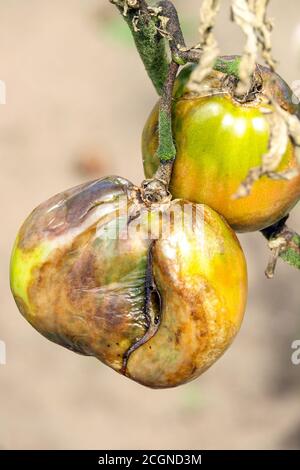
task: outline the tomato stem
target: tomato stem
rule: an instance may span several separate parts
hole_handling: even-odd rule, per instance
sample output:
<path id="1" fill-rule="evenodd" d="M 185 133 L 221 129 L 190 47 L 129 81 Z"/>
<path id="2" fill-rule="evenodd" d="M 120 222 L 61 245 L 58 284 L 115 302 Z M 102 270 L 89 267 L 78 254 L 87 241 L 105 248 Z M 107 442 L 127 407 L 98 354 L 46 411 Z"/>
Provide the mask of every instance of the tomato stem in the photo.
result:
<path id="1" fill-rule="evenodd" d="M 131 7 L 126 0 L 110 0 L 119 10 L 130 29 L 137 49 L 142 60 L 148 75 L 152 82 L 158 94 L 161 95 L 168 72 L 169 59 L 164 37 L 158 33 L 157 18 L 151 14 L 148 3 L 144 0 L 138 0 L 136 7 Z M 127 8 L 125 9 L 126 4 Z"/>
<path id="2" fill-rule="evenodd" d="M 176 148 L 174 144 L 172 126 L 172 102 L 174 85 L 176 78 L 179 66 L 178 64 L 172 61 L 170 64 L 166 81 L 164 85 L 164 89 L 159 106 L 159 120 L 158 129 L 159 143 L 157 152 L 157 156 L 160 160 L 160 164 L 154 176 L 151 180 L 147 180 L 143 182 L 144 188 L 145 198 L 151 200 L 156 200 L 158 198 L 162 200 L 169 197 L 169 192 L 168 190 L 172 174 L 173 165 L 176 157 Z"/>
<path id="3" fill-rule="evenodd" d="M 273 278 L 278 257 L 280 257 L 290 265 L 300 270 L 300 235 L 286 225 L 288 216 L 277 223 L 261 231 L 264 236 L 269 242 L 269 246 L 271 250 L 272 254 L 266 273 L 268 278 Z"/>
<path id="4" fill-rule="evenodd" d="M 174 160 L 176 155 L 176 149 L 173 141 L 172 124 L 172 101 L 173 91 L 174 85 L 179 67 L 178 64 L 172 61 L 169 67 L 168 75 L 166 81 L 164 85 L 164 90 L 160 101 L 159 118 L 159 144 L 157 152 L 157 155 L 160 161 L 163 163 L 167 161 Z"/>
<path id="5" fill-rule="evenodd" d="M 239 79 L 239 73 L 241 58 L 240 56 L 224 56 L 218 58 L 215 64 L 214 69 L 215 70 L 234 77 L 238 79 Z"/>
<path id="6" fill-rule="evenodd" d="M 158 2 L 156 7 L 151 7 L 146 0 L 137 0 L 134 7 L 130 6 L 127 0 L 110 0 L 118 9 L 127 23 L 131 31 L 138 51 L 148 74 L 158 94 L 162 97 L 164 90 L 164 85 L 167 79 L 170 59 L 180 66 L 190 63 L 198 63 L 202 53 L 202 50 L 198 48 L 187 48 L 180 24 L 179 18 L 176 8 L 170 0 L 162 0 Z M 217 59 L 214 69 L 235 77 L 239 78 L 240 57 L 234 56 L 226 56 Z M 124 12 L 125 5 L 127 5 L 125 15 Z"/>

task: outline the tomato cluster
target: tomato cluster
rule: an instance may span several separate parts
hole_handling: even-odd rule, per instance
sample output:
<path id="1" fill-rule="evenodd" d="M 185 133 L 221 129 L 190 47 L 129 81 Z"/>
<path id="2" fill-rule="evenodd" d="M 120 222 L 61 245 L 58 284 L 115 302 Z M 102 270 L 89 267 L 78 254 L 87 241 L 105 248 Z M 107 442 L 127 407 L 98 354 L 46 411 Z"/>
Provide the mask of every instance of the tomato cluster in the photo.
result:
<path id="1" fill-rule="evenodd" d="M 290 180 L 275 181 L 264 177 L 255 183 L 249 196 L 238 200 L 232 197 L 251 169 L 260 165 L 262 155 L 268 151 L 270 131 L 265 112 L 273 112 L 272 105 L 263 98 L 272 95 L 288 112 L 297 113 L 299 109 L 292 104 L 291 91 L 280 78 L 261 67 L 262 88 L 242 103 L 226 85 L 225 75 L 215 71 L 206 81 L 206 92 L 198 95 L 189 91 L 189 78 L 193 68 L 189 65 L 178 75 L 173 100 L 173 132 L 177 153 L 170 185 L 173 200 L 167 197 L 158 202 L 146 200 L 142 190 L 123 178 L 111 177 L 85 184 L 56 195 L 35 209 L 20 228 L 11 258 L 11 288 L 19 310 L 32 326 L 50 340 L 78 353 L 95 357 L 116 371 L 144 385 L 154 388 L 174 387 L 194 379 L 210 367 L 228 348 L 241 326 L 247 299 L 247 269 L 244 255 L 233 229 L 244 232 L 263 229 L 285 216 L 296 203 L 300 195 L 300 176 Z M 153 178 L 160 163 L 156 154 L 158 143 L 158 103 L 148 119 L 143 134 L 143 155 L 146 178 Z M 294 145 L 290 140 L 277 171 L 297 168 Z M 186 214 L 192 215 L 187 223 Z"/>

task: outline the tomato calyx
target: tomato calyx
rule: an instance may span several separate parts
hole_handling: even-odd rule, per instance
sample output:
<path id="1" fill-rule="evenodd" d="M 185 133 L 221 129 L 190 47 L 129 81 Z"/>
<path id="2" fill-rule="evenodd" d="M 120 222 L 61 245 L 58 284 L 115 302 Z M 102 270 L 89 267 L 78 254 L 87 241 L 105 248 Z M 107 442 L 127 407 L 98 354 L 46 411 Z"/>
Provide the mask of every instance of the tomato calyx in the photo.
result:
<path id="1" fill-rule="evenodd" d="M 170 202 L 172 198 L 169 188 L 173 167 L 174 160 L 164 162 L 166 163 L 161 162 L 157 171 L 151 179 L 146 179 L 141 183 L 140 194 L 142 200 L 147 207 L 158 203 L 162 204 Z"/>
<path id="2" fill-rule="evenodd" d="M 252 77 L 251 86 L 246 94 L 240 95 L 237 93 L 239 82 L 238 78 L 232 75 L 226 75 L 222 80 L 222 89 L 228 91 L 231 96 L 233 100 L 237 101 L 240 104 L 252 103 L 256 101 L 263 91 L 263 79 L 258 69 Z"/>
<path id="3" fill-rule="evenodd" d="M 269 102 L 269 97 L 272 97 L 279 104 L 281 108 L 290 113 L 296 115 L 300 120 L 300 106 L 293 101 L 293 93 L 288 85 L 276 72 L 272 72 L 269 68 L 259 64 L 258 63 L 252 78 L 252 84 L 247 94 L 243 96 L 238 96 L 236 90 L 239 78 L 235 73 L 226 73 L 226 68 L 221 69 L 219 68 L 214 69 L 202 82 L 197 92 L 191 89 L 189 85 L 190 77 L 196 66 L 195 64 L 187 64 L 180 72 L 177 78 L 177 82 L 175 85 L 173 96 L 174 101 L 196 99 L 216 95 L 228 94 L 238 105 L 258 104 L 262 101 Z M 219 59 L 228 62 L 232 62 L 237 60 L 237 56 L 225 57 Z"/>

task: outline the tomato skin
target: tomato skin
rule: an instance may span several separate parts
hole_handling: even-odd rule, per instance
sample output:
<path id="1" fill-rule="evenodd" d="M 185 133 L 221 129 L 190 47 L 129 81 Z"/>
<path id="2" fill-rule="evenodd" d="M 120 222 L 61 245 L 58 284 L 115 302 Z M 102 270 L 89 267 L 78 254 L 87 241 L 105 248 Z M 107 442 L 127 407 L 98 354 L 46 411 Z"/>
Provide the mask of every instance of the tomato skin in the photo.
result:
<path id="1" fill-rule="evenodd" d="M 262 155 L 268 152 L 269 124 L 262 110 L 266 105 L 256 101 L 244 105 L 237 102 L 228 94 L 218 94 L 214 96 L 203 97 L 187 96 L 185 87 L 188 74 L 185 69 L 183 75 L 179 76 L 176 87 L 173 109 L 173 129 L 177 153 L 170 188 L 173 197 L 187 199 L 194 202 L 207 204 L 226 218 L 229 223 L 236 231 L 245 232 L 260 230 L 273 224 L 286 215 L 298 202 L 300 195 L 300 175 L 289 181 L 275 181 L 265 177 L 255 183 L 249 196 L 236 200 L 233 196 L 251 169 L 260 165 Z M 148 179 L 154 175 L 159 163 L 155 154 L 158 143 L 157 123 L 158 119 L 158 103 L 152 111 L 143 131 L 142 148 L 145 174 Z M 277 171 L 283 171 L 297 166 L 293 145 L 290 141 Z M 284 87 L 284 82 L 280 81 L 274 92 L 274 86 L 272 92 L 282 102 L 286 103 L 288 91 Z M 296 110 L 291 103 L 290 109 L 293 113 Z"/>
<path id="2" fill-rule="evenodd" d="M 244 255 L 235 234 L 225 221 L 209 207 L 176 200 L 151 208 L 141 205 L 136 219 L 128 219 L 119 212 L 119 197 L 125 198 L 130 210 L 136 210 L 136 201 L 131 195 L 132 184 L 123 178 L 110 177 L 73 188 L 55 196 L 36 208 L 21 227 L 11 256 L 11 288 L 19 310 L 35 329 L 51 341 L 79 353 L 95 357 L 116 371 L 144 385 L 154 388 L 174 387 L 195 379 L 209 368 L 230 346 L 242 323 L 247 297 L 247 269 Z M 166 221 L 171 220 L 170 213 L 176 208 L 181 210 L 185 204 L 200 216 L 195 224 L 183 225 L 180 219 L 172 218 L 174 229 L 154 241 L 148 238 L 149 216 L 156 233 L 161 233 Z M 128 237 L 110 237 L 116 226 L 132 228 Z M 162 301 L 156 303 L 153 296 L 154 290 Z M 147 282 L 152 271 L 153 284 Z"/>

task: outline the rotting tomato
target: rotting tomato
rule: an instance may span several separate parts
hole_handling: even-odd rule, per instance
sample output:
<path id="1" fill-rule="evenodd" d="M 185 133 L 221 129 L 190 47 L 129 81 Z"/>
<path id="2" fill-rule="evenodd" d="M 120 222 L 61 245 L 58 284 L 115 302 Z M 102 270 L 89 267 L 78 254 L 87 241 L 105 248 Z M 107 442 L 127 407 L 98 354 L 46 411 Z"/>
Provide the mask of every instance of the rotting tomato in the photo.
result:
<path id="1" fill-rule="evenodd" d="M 78 353 L 95 357 L 118 372 L 144 385 L 155 388 L 173 387 L 195 379 L 216 361 L 230 345 L 239 329 L 243 318 L 247 294 L 247 276 L 245 258 L 234 232 L 218 214 L 207 206 L 176 200 L 148 206 L 142 201 L 140 189 L 123 178 L 111 177 L 81 185 L 53 197 L 34 210 L 20 229 L 11 257 L 11 288 L 19 310 L 32 326 L 48 339 Z"/>
<path id="2" fill-rule="evenodd" d="M 223 73 L 214 71 L 206 81 L 208 91 L 206 96 L 198 96 L 190 92 L 188 86 L 189 77 L 194 66 L 190 65 L 184 68 L 178 76 L 174 94 L 173 115 L 173 130 L 177 153 L 170 188 L 173 197 L 186 199 L 194 202 L 206 204 L 225 217 L 231 226 L 237 231 L 244 232 L 260 230 L 275 223 L 286 215 L 298 202 L 300 195 L 300 175 L 290 180 L 272 180 L 265 176 L 255 183 L 249 196 L 238 199 L 232 198 L 251 169 L 261 164 L 263 154 L 267 153 L 270 133 L 269 124 L 263 111 L 272 108 L 262 97 L 264 92 L 274 97 L 284 109 L 300 116 L 299 106 L 292 103 L 292 92 L 286 83 L 277 75 L 270 72 L 267 68 L 259 66 L 259 73 L 262 80 L 262 88 L 251 101 L 244 103 L 238 102 L 228 90 L 224 90 L 224 81 L 227 77 Z M 159 163 L 156 153 L 158 145 L 158 103 L 151 113 L 144 128 L 142 140 L 142 148 L 145 176 L 150 179 L 154 174 Z M 290 140 L 286 151 L 278 168 L 279 172 L 298 167 L 293 146 Z"/>

